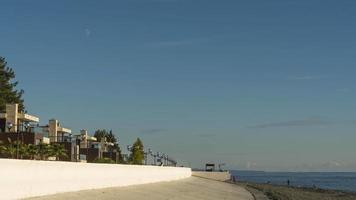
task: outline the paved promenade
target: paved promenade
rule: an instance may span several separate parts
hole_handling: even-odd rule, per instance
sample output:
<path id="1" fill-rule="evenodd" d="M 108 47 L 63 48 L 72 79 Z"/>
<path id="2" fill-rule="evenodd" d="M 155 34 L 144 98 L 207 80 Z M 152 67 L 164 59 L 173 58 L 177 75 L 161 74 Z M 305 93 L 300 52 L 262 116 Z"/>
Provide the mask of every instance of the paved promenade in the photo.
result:
<path id="1" fill-rule="evenodd" d="M 222 199 L 229 200 L 254 200 L 251 194 L 243 188 L 235 185 L 222 182 L 204 179 L 202 178 L 192 177 L 183 180 L 168 182 L 150 184 L 135 186 L 123 187 L 81 191 L 80 192 L 66 193 L 43 197 L 31 198 L 33 200 L 67 200 L 74 199 L 97 200 L 97 199 L 104 200 L 147 200 L 168 200 L 166 199 L 175 200 L 218 200 Z"/>

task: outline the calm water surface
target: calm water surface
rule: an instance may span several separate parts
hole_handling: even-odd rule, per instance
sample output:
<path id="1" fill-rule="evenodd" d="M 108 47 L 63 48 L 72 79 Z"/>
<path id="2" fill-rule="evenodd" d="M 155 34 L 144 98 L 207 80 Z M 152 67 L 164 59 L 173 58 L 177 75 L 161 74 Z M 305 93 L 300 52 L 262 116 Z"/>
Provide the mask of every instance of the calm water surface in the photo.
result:
<path id="1" fill-rule="evenodd" d="M 231 171 L 232 175 L 239 181 L 246 181 L 258 183 L 265 183 L 269 182 L 273 184 L 283 185 L 287 185 L 287 180 L 290 180 L 290 185 L 295 186 L 311 187 L 315 186 L 319 188 L 340 190 L 356 192 L 356 173 L 340 172 L 308 172 L 304 173 L 298 172 L 269 172 L 247 171 Z"/>

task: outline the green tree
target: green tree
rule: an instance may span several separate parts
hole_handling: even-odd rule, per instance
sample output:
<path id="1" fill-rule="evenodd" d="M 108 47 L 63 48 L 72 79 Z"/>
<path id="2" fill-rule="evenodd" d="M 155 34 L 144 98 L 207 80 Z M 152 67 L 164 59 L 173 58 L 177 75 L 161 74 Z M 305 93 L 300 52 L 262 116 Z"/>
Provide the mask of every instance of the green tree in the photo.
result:
<path id="1" fill-rule="evenodd" d="M 52 156 L 54 156 L 58 161 L 61 158 L 68 158 L 67 152 L 64 146 L 65 145 L 56 144 L 54 144 L 49 146 L 49 154 L 47 155 Z"/>
<path id="2" fill-rule="evenodd" d="M 100 142 L 102 138 L 106 138 L 106 141 L 109 142 L 113 143 L 117 143 L 118 140 L 117 139 L 115 135 L 113 134 L 112 130 L 108 131 L 105 129 L 99 129 L 95 131 L 94 136 L 95 137 L 96 137 L 98 142 Z"/>
<path id="3" fill-rule="evenodd" d="M 102 138 L 105 138 L 107 142 L 113 143 L 115 145 L 113 146 L 109 146 L 109 151 L 114 152 L 116 152 L 118 155 L 118 163 L 120 163 L 124 160 L 123 159 L 121 152 L 121 149 L 118 143 L 119 140 L 118 139 L 115 135 L 116 134 L 113 134 L 112 130 L 108 131 L 105 129 L 99 129 L 95 131 L 94 137 L 96 137 L 98 142 L 100 142 Z"/>
<path id="4" fill-rule="evenodd" d="M 106 163 L 113 164 L 116 162 L 109 158 L 98 158 L 96 159 L 92 162 L 97 163 Z"/>
<path id="5" fill-rule="evenodd" d="M 19 111 L 24 111 L 25 107 L 24 106 L 24 101 L 22 98 L 22 96 L 24 92 L 23 90 L 17 90 L 16 88 L 18 84 L 18 82 L 12 80 L 15 78 L 15 74 L 12 68 L 7 66 L 7 63 L 3 57 L 0 57 L 0 112 L 5 112 L 6 107 L 6 103 L 18 103 L 19 105 Z"/>
<path id="6" fill-rule="evenodd" d="M 116 137 L 112 132 L 112 130 L 110 130 L 109 133 L 108 133 L 105 135 L 107 142 L 116 143 L 117 143 L 117 141 Z"/>
<path id="7" fill-rule="evenodd" d="M 100 142 L 102 138 L 106 138 L 108 134 L 108 132 L 104 129 L 100 130 L 102 129 L 99 129 L 95 131 L 94 136 L 97 140 L 99 142 Z"/>
<path id="8" fill-rule="evenodd" d="M 144 160 L 144 147 L 142 142 L 139 137 L 137 139 L 132 146 L 131 151 L 130 160 L 132 164 L 142 165 Z"/>

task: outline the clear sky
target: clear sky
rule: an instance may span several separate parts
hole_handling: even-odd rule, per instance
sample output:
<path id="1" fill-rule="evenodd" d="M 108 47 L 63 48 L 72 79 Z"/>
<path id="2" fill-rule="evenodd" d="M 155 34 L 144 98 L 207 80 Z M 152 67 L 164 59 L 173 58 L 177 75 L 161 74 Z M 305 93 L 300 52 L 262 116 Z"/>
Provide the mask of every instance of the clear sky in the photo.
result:
<path id="1" fill-rule="evenodd" d="M 337 1 L 323 0 L 273 1 L 199 0 L 164 0 L 76 1 L 69 0 L 57 1 L 38 0 L 34 1 L 7 0 L 1 1 L 0 24 L 0 53 L 16 71 L 20 85 L 25 91 L 25 101 L 29 113 L 39 116 L 43 125 L 52 117 L 59 118 L 63 125 L 78 133 L 80 129 L 88 129 L 91 133 L 98 128 L 112 129 L 117 135 L 123 148 L 137 137 L 141 137 L 146 147 L 150 147 L 155 151 L 162 151 L 193 167 L 202 167 L 205 162 L 226 162 L 231 169 L 322 171 L 356 171 L 356 78 L 356 2 L 352 0 Z"/>

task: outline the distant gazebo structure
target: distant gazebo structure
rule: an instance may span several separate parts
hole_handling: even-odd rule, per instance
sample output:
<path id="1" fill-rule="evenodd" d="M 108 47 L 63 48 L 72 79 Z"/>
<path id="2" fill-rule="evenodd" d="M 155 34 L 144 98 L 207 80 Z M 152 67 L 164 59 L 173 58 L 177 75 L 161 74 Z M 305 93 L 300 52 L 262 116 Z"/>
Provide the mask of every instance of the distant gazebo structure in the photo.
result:
<path id="1" fill-rule="evenodd" d="M 205 166 L 205 171 L 210 172 L 215 171 L 215 164 L 211 163 L 207 163 Z"/>

